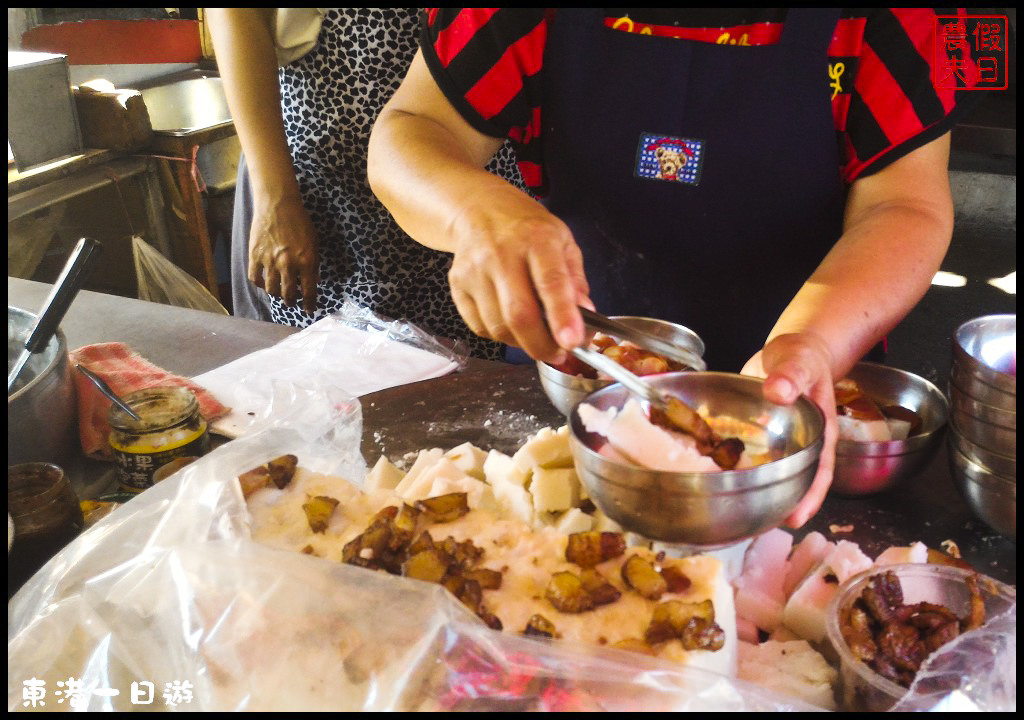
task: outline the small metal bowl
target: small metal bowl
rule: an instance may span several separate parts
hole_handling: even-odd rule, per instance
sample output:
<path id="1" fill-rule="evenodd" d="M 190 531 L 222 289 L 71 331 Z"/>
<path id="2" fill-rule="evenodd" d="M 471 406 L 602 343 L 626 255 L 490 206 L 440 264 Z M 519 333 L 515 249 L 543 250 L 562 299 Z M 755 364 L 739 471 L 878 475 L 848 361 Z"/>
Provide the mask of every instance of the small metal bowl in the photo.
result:
<path id="1" fill-rule="evenodd" d="M 1007 479 L 993 473 L 969 459 L 954 446 L 949 445 L 949 459 L 951 472 L 955 484 L 975 516 L 1001 535 L 1016 543 L 1016 479 Z"/>
<path id="2" fill-rule="evenodd" d="M 1008 456 L 993 452 L 972 442 L 966 438 L 954 422 L 951 421 L 948 435 L 951 445 L 973 462 L 993 473 L 1008 479 L 1016 479 L 1016 472 L 1015 455 Z"/>
<path id="3" fill-rule="evenodd" d="M 862 442 L 840 439 L 837 444 L 835 472 L 830 492 L 847 496 L 859 496 L 885 491 L 922 471 L 933 457 L 941 443 L 949 412 L 949 405 L 943 393 L 933 384 L 923 378 L 902 370 L 874 363 L 860 362 L 846 376 L 856 381 L 863 391 L 880 406 L 899 405 L 916 412 L 923 419 L 921 432 L 904 440 L 877 442 Z"/>
<path id="4" fill-rule="evenodd" d="M 537 362 L 538 372 L 543 390 L 557 410 L 568 416 L 576 404 L 590 394 L 611 384 L 613 380 L 602 377 L 592 379 L 563 372 L 546 363 Z M 691 330 L 681 325 L 658 319 L 632 316 L 613 316 L 612 319 L 629 326 L 645 331 L 702 356 L 705 350 L 705 344 L 698 335 Z"/>
<path id="5" fill-rule="evenodd" d="M 851 712 L 882 712 L 890 709 L 906 695 L 908 689 L 882 676 L 854 656 L 842 636 L 840 624 L 841 613 L 852 605 L 865 589 L 870 579 L 884 571 L 892 571 L 900 578 L 905 604 L 928 602 L 945 606 L 961 617 L 968 615 L 970 608 L 970 592 L 965 580 L 975 572 L 957 567 L 934 564 L 896 564 L 881 568 L 875 567 L 849 579 L 839 587 L 826 612 L 826 635 L 834 653 L 839 659 L 840 710 Z M 986 576 L 978 575 L 978 584 L 985 604 L 986 618 L 990 618 L 1007 611 L 1016 603 L 1015 589 Z"/>
<path id="6" fill-rule="evenodd" d="M 1015 395 L 1016 385 L 1016 315 L 991 315 L 973 319 L 959 326 L 954 334 L 953 341 L 953 358 L 980 380 L 1001 390 Z"/>
<path id="7" fill-rule="evenodd" d="M 823 443 L 824 418 L 819 408 L 804 396 L 791 406 L 779 406 L 764 400 L 762 379 L 732 374 L 708 372 L 686 372 L 649 376 L 646 380 L 658 389 L 676 395 L 694 408 L 706 408 L 711 417 L 729 417 L 764 428 L 770 449 L 783 455 L 781 459 L 754 467 L 734 471 L 680 473 L 653 470 L 607 457 L 599 452 L 606 441 L 602 436 L 587 432 L 575 407 L 569 415 L 570 444 L 580 478 L 597 507 L 627 530 L 653 540 L 707 548 L 727 546 L 759 534 L 779 525 L 808 490 L 815 473 Z M 584 402 L 601 410 L 623 407 L 630 395 L 620 384 L 614 384 L 589 395 Z"/>
<path id="8" fill-rule="evenodd" d="M 1016 407 L 1016 395 L 984 382 L 963 365 L 954 359 L 951 366 L 950 379 L 951 388 L 955 387 L 966 395 L 986 405 L 1002 410 L 1015 413 Z"/>

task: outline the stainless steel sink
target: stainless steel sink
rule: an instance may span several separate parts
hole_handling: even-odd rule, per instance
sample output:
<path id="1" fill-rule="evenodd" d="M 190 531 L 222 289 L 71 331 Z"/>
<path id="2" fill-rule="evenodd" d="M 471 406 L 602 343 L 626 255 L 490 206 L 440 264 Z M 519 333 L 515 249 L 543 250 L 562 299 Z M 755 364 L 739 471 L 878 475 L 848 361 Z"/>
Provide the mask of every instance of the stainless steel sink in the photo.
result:
<path id="1" fill-rule="evenodd" d="M 215 72 L 193 69 L 142 83 L 137 89 L 142 93 L 154 132 L 170 135 L 181 136 L 230 125 L 232 120 L 219 75 Z"/>
<path id="2" fill-rule="evenodd" d="M 174 137 L 198 144 L 197 161 L 201 175 L 211 195 L 234 189 L 241 147 L 233 130 L 233 123 L 219 75 L 215 72 L 196 68 L 155 79 L 138 86 L 148 111 L 154 134 Z"/>

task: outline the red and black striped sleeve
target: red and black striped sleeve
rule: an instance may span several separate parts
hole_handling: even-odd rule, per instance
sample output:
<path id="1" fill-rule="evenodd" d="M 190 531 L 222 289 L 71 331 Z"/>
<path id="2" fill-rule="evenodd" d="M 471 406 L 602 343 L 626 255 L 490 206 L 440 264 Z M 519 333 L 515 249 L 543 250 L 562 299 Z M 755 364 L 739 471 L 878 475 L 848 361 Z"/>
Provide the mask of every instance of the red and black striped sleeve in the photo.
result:
<path id="1" fill-rule="evenodd" d="M 939 11 L 929 8 L 882 8 L 871 11 L 866 20 L 853 89 L 850 95 L 845 121 L 843 173 L 848 182 L 872 174 L 952 129 L 980 98 L 978 91 L 941 88 L 936 81 L 936 16 L 963 14 L 962 8 Z"/>
<path id="2" fill-rule="evenodd" d="M 421 30 L 420 46 L 424 58 L 439 89 L 472 127 L 488 136 L 511 139 L 516 147 L 518 163 L 526 184 L 534 190 L 542 186 L 540 148 L 541 72 L 548 27 L 549 11 L 542 9 L 472 8 L 430 8 L 425 14 Z"/>

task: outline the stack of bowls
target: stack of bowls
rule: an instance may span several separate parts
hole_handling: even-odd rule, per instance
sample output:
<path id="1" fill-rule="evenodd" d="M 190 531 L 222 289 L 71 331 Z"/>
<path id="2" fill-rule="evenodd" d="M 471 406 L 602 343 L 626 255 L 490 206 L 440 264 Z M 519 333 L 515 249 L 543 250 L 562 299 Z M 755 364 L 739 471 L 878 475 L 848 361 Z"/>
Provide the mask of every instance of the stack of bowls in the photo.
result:
<path id="1" fill-rule="evenodd" d="M 1016 542 L 1016 428 L 1015 421 L 1016 399 L 1016 315 L 991 315 L 968 321 L 958 328 L 953 339 L 953 358 L 949 388 L 951 401 L 949 447 L 951 470 L 957 486 L 976 516 L 1001 534 Z"/>

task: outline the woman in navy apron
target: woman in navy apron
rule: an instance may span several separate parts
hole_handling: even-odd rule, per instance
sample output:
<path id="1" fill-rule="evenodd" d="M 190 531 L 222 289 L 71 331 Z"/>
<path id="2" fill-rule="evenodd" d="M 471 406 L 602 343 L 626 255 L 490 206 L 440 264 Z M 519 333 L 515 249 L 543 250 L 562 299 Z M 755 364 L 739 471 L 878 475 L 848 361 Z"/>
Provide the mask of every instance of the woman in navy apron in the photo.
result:
<path id="1" fill-rule="evenodd" d="M 606 28 L 600 10 L 560 10 L 553 23 L 545 54 L 544 137 L 550 192 L 543 204 L 569 227 L 582 250 L 592 302 L 605 314 L 657 317 L 689 326 L 705 340 L 708 369 L 736 372 L 760 349 L 780 314 L 841 234 L 844 195 L 829 88 L 825 82 L 826 52 L 840 12 L 800 8 L 789 12 L 778 44 L 743 48 L 664 37 L 641 36 Z M 780 255 L 790 261 L 778 268 Z"/>
<path id="2" fill-rule="evenodd" d="M 544 53 L 543 153 L 549 188 L 543 209 L 474 172 L 493 143 L 444 96 L 423 59 L 419 57 L 371 137 L 369 170 L 372 187 L 406 231 L 424 245 L 455 253 L 449 282 L 458 308 L 474 331 L 524 348 L 534 358 L 557 363 L 584 335 L 575 305 L 589 302 L 606 314 L 648 315 L 676 321 L 697 331 L 706 342 L 709 369 L 766 375 L 765 397 L 787 405 L 806 393 L 827 414 L 825 445 L 813 487 L 788 520 L 798 527 L 818 510 L 830 483 L 837 435 L 832 380 L 843 375 L 916 300 L 904 287 L 924 292 L 948 245 L 953 215 L 945 172 L 949 136 L 922 147 L 847 191 L 843 183 L 827 78 L 827 50 L 839 16 L 838 9 L 789 9 L 778 44 L 740 48 L 671 38 L 634 35 L 606 28 L 600 10 L 559 9 L 550 25 Z M 909 250 L 892 256 L 889 232 Z M 883 296 L 878 296 L 872 276 L 883 277 Z M 886 251 L 882 266 L 870 255 L 881 247 Z"/>

